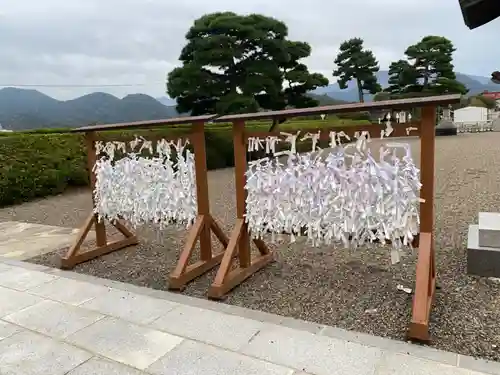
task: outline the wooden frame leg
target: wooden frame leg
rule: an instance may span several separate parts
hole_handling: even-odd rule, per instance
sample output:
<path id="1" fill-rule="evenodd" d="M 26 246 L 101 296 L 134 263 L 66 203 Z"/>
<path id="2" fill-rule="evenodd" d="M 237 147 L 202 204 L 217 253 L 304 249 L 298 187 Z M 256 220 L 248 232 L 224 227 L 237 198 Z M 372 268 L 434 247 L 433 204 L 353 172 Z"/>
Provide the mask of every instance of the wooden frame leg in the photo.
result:
<path id="1" fill-rule="evenodd" d="M 225 250 L 223 258 L 215 279 L 208 292 L 209 298 L 216 299 L 222 299 L 224 295 L 249 277 L 269 263 L 273 261 L 273 255 L 262 240 L 253 240 L 261 255 L 252 260 L 250 256 L 250 246 L 241 246 L 241 242 L 247 240 L 248 236 L 247 227 L 243 219 L 238 219 L 235 227 L 232 233 L 228 244 Z M 240 261 L 240 266 L 231 271 L 235 255 L 239 255 Z"/>
<path id="2" fill-rule="evenodd" d="M 75 241 L 68 251 L 65 256 L 61 257 L 60 262 L 60 267 L 63 269 L 71 269 L 79 264 L 95 258 L 124 248 L 130 246 L 138 244 L 138 239 L 124 224 L 119 221 L 110 224 L 114 226 L 123 234 L 125 238 L 114 242 L 108 243 L 105 229 L 104 222 L 98 222 L 97 218 L 95 214 L 90 214 L 77 235 Z M 94 224 L 96 235 L 96 248 L 80 253 L 81 247 L 92 227 Z"/>
<path id="3" fill-rule="evenodd" d="M 408 331 L 407 337 L 412 340 L 430 342 L 429 323 L 431 310 L 435 295 L 436 285 L 436 280 L 435 263 L 433 238 L 431 233 L 420 233 L 419 239 L 420 243 L 416 272 L 416 279 L 415 292 L 413 300 L 412 316 Z"/>
<path id="4" fill-rule="evenodd" d="M 220 227 L 210 215 L 199 215 L 190 231 L 176 267 L 169 277 L 169 289 L 174 290 L 182 290 L 187 283 L 200 276 L 219 264 L 224 256 L 224 250 L 212 256 L 210 243 L 204 245 L 204 241 L 210 240 L 210 235 L 212 231 L 225 248 L 227 246 L 228 240 Z M 198 239 L 200 243 L 200 259 L 189 266 L 189 261 L 192 255 L 195 246 Z"/>

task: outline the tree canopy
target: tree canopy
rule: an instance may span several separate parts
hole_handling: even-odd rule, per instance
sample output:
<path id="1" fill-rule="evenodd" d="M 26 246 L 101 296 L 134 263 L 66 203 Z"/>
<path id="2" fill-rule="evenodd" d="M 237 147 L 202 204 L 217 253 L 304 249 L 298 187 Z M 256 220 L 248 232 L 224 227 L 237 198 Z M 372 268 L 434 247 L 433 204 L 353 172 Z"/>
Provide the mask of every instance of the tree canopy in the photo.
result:
<path id="1" fill-rule="evenodd" d="M 347 89 L 349 81 L 354 80 L 357 85 L 359 101 L 363 103 L 365 91 L 369 93 L 374 94 L 381 90 L 381 88 L 377 81 L 376 73 L 379 71 L 379 65 L 372 51 L 363 49 L 363 40 L 359 38 L 352 38 L 342 43 L 340 47 L 340 51 L 335 60 L 336 69 L 333 72 L 333 76 L 338 78 L 338 84 L 341 89 Z"/>
<path id="2" fill-rule="evenodd" d="M 438 36 L 426 36 L 422 40 L 415 44 L 408 47 L 405 52 L 407 59 L 394 62 L 389 66 L 389 87 L 385 90 L 391 93 L 400 95 L 420 93 L 423 95 L 431 95 L 451 93 L 456 93 L 465 94 L 468 90 L 463 84 L 457 81 L 452 62 L 455 49 L 451 41 L 444 37 Z"/>
<path id="3" fill-rule="evenodd" d="M 260 110 L 278 110 L 290 107 L 308 107 L 318 105 L 317 101 L 306 94 L 318 87 L 328 85 L 328 81 L 323 75 L 309 72 L 307 66 L 300 61 L 311 54 L 311 48 L 308 43 L 288 40 L 288 30 L 284 22 L 258 14 L 240 15 L 230 12 L 219 12 L 205 15 L 196 20 L 186 35 L 187 43 L 181 52 L 179 59 L 183 65 L 169 72 L 167 80 L 167 91 L 170 97 L 175 98 L 177 102 L 177 110 L 182 113 L 189 112 L 193 115 L 212 113 L 224 114 L 246 112 Z"/>
<path id="4" fill-rule="evenodd" d="M 389 87 L 385 90 L 391 93 L 397 94 L 401 94 L 414 91 L 419 91 L 417 82 L 418 78 L 418 73 L 410 63 L 406 60 L 399 60 L 395 62 L 392 62 L 389 67 L 389 81 L 388 79 Z"/>

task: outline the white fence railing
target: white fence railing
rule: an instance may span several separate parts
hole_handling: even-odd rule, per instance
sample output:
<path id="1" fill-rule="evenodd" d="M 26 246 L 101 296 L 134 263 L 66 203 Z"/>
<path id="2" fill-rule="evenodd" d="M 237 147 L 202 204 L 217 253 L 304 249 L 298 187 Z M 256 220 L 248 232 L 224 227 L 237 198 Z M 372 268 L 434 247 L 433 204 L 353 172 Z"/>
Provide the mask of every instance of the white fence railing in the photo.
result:
<path id="1" fill-rule="evenodd" d="M 457 132 L 460 133 L 469 133 L 486 132 L 490 132 L 496 130 L 494 126 L 493 121 L 487 121 L 485 122 L 480 122 L 458 123 L 454 123 L 457 127 Z"/>

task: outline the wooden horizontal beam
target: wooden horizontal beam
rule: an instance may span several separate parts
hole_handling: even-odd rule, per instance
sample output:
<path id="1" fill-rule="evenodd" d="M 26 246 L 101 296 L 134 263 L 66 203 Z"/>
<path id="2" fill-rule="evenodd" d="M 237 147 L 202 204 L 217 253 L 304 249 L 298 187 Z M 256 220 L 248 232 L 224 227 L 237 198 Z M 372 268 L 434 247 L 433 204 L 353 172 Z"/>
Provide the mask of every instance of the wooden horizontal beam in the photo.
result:
<path id="1" fill-rule="evenodd" d="M 204 122 L 209 121 L 218 115 L 203 115 L 201 116 L 182 117 L 165 119 L 132 122 L 116 123 L 112 124 L 94 125 L 86 126 L 78 128 L 72 130 L 72 132 L 106 131 L 111 130 L 115 130 L 136 128 L 138 129 L 143 128 L 147 129 L 148 128 L 163 126 L 168 125 L 177 125 L 188 124 L 198 122 Z"/>
<path id="2" fill-rule="evenodd" d="M 154 144 L 162 140 L 177 142 L 177 140 L 187 140 L 191 138 L 191 133 L 180 134 L 177 136 L 167 136 L 151 132 L 151 135 L 145 134 L 140 135 L 147 141 L 152 141 Z M 110 136 L 105 134 L 98 133 L 94 136 L 95 141 L 116 142 L 129 142 L 135 140 L 137 136 L 128 135 L 122 134 L 124 135 L 116 135 Z"/>
<path id="3" fill-rule="evenodd" d="M 371 138 L 380 138 L 381 134 L 381 131 L 386 129 L 386 124 L 370 124 L 368 125 L 338 126 L 334 126 L 319 128 L 305 128 L 301 129 L 300 137 L 308 133 L 314 134 L 320 132 L 320 139 L 325 140 L 329 139 L 329 135 L 331 131 L 340 132 L 342 131 L 350 137 L 353 138 L 355 133 L 365 131 L 369 132 Z M 420 123 L 413 122 L 415 123 L 393 123 L 393 131 L 388 138 L 397 137 L 412 137 L 420 135 Z M 281 138 L 285 137 L 277 130 L 271 132 L 261 131 L 251 131 L 245 132 L 245 139 L 254 138 L 265 138 L 269 136 L 276 136 Z M 299 129 L 293 129 L 295 130 L 287 131 L 287 133 L 296 133 Z M 412 129 L 408 133 L 407 129 Z"/>
<path id="4" fill-rule="evenodd" d="M 361 103 L 354 103 L 306 108 L 298 108 L 276 111 L 272 111 L 229 115 L 221 116 L 215 119 L 214 122 L 222 122 L 242 120 L 279 119 L 298 116 L 303 116 L 327 114 L 355 112 L 377 110 L 390 110 L 416 108 L 430 106 L 438 106 L 459 103 L 461 98 L 461 94 L 450 94 L 448 95 L 433 96 L 380 101 L 376 101 Z"/>

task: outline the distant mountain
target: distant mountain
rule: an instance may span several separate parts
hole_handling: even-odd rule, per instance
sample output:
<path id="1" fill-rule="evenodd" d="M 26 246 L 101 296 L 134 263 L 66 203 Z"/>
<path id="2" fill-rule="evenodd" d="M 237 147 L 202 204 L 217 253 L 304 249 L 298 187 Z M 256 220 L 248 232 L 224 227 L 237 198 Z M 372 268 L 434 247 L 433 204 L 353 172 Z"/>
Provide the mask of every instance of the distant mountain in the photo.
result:
<path id="1" fill-rule="evenodd" d="M 317 100 L 320 106 L 337 105 L 346 104 L 350 102 L 336 99 L 331 97 L 326 94 L 317 94 L 309 93 L 308 95 L 313 98 Z"/>
<path id="2" fill-rule="evenodd" d="M 144 94 L 133 94 L 120 99 L 107 93 L 97 92 L 80 97 L 72 100 L 62 101 L 57 100 L 36 90 L 29 90 L 14 88 L 2 88 L 0 92 L 0 124 L 4 129 L 17 130 L 56 127 L 76 127 L 94 123 L 112 123 L 169 118 L 179 116 L 175 108 L 175 101 L 165 96 L 156 99 Z M 331 105 L 358 101 L 356 84 L 350 81 L 346 90 L 340 90 L 337 83 L 332 84 L 326 87 L 319 88 L 311 93 L 322 105 Z M 500 85 L 493 84 L 488 77 L 475 76 L 457 73 L 457 79 L 469 89 L 469 95 L 474 95 L 486 91 L 500 91 Z M 380 71 L 377 75 L 380 84 L 384 87 L 388 87 L 388 71 Z M 367 95 L 366 100 L 371 100 L 373 96 Z"/>
<path id="3" fill-rule="evenodd" d="M 92 123 L 111 123 L 169 118 L 178 115 L 174 106 L 166 106 L 150 96 L 142 94 L 133 94 L 120 99 L 110 94 L 98 92 L 90 94 L 71 100 L 59 101 L 36 90 L 29 90 L 13 88 L 0 89 L 0 124 L 5 129 L 18 130 L 55 127 L 75 127 L 82 126 Z"/>
<path id="4" fill-rule="evenodd" d="M 500 85 L 496 85 L 491 82 L 490 78 L 486 77 L 462 74 L 463 73 L 457 73 L 457 80 L 464 84 L 470 91 L 469 91 L 468 95 L 475 95 L 484 91 L 500 91 Z M 343 90 L 340 89 L 337 83 L 334 83 L 330 85 L 316 89 L 313 93 L 321 95 L 325 94 L 335 99 L 353 102 L 358 102 L 358 97 L 357 88 L 354 81 L 349 81 L 347 89 Z M 383 88 L 387 87 L 389 78 L 388 71 L 379 71 L 377 74 L 378 81 Z M 374 97 L 371 95 L 365 95 L 365 100 L 370 101 Z"/>
<path id="5" fill-rule="evenodd" d="M 491 77 L 478 76 L 474 75 L 467 75 L 468 77 L 481 83 L 482 84 L 486 85 L 490 85 L 492 83 L 491 81 Z"/>
<path id="6" fill-rule="evenodd" d="M 166 96 L 162 96 L 164 97 L 160 97 L 156 98 L 156 100 L 163 104 L 167 106 L 175 106 L 176 104 L 176 100 L 170 98 Z"/>

